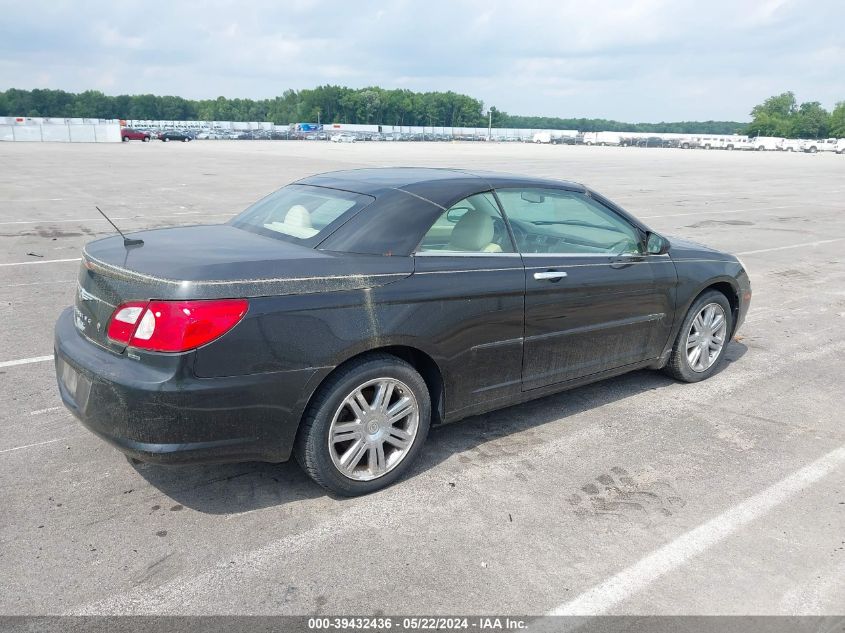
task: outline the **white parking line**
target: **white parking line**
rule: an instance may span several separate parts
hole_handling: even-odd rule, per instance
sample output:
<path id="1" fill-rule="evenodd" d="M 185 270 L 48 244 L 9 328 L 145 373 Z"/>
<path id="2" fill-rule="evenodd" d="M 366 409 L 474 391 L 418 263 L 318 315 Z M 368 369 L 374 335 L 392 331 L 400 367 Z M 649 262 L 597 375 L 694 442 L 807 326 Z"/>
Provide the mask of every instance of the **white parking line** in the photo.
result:
<path id="1" fill-rule="evenodd" d="M 0 202 L 6 203 L 23 202 L 31 202 L 54 201 L 60 201 L 64 198 L 34 198 L 32 199 L 4 199 L 0 200 Z"/>
<path id="2" fill-rule="evenodd" d="M 43 409 L 32 411 L 30 413 L 31 416 L 38 415 L 58 410 L 59 410 L 63 407 L 56 406 L 55 407 L 51 407 Z"/>
<path id="3" fill-rule="evenodd" d="M 72 279 L 68 280 L 55 280 L 36 282 L 19 283 L 11 284 L 4 284 L 1 286 L 7 288 L 16 287 L 29 286 L 51 284 L 70 284 L 74 283 L 77 279 Z"/>
<path id="4" fill-rule="evenodd" d="M 600 584 L 550 611 L 548 615 L 572 615 L 591 616 L 606 613 L 662 576 L 680 567 L 689 560 L 715 545 L 746 525 L 845 464 L 845 446 L 841 446 L 782 480 L 743 502 L 736 505 L 704 524 L 686 533 Z"/>
<path id="5" fill-rule="evenodd" d="M 807 205 L 785 205 L 781 206 L 772 206 L 738 209 L 715 211 L 710 211 L 703 208 L 698 211 L 690 213 L 678 213 L 661 215 L 639 216 L 641 219 L 646 219 L 674 217 L 695 216 L 721 214 L 727 214 L 757 211 L 777 210 L 790 208 L 794 208 Z"/>
<path id="6" fill-rule="evenodd" d="M 805 247 L 812 247 L 841 241 L 845 239 L 844 237 L 825 240 L 821 240 L 817 241 L 769 248 L 741 252 L 735 253 L 738 255 L 749 255 L 784 250 Z"/>
<path id="7" fill-rule="evenodd" d="M 0 225 L 14 225 L 41 224 L 45 225 L 63 223 L 79 223 L 86 222 L 103 221 L 102 217 L 97 218 L 59 219 L 25 220 L 0 221 Z M 174 216 L 195 215 L 203 215 L 207 217 L 227 216 L 232 217 L 237 214 L 230 212 L 205 214 L 199 211 L 183 213 L 175 213 L 164 215 L 146 215 L 119 217 L 118 216 L 110 218 L 115 221 L 124 221 L 143 220 L 151 218 L 170 218 Z"/>
<path id="8" fill-rule="evenodd" d="M 4 453 L 11 452 L 33 447 L 40 446 L 57 442 L 58 442 L 63 440 L 67 438 L 59 438 L 55 439 L 37 443 L 21 446 L 0 450 L 0 454 Z"/>
<path id="9" fill-rule="evenodd" d="M 4 361 L 0 362 L 0 368 L 2 368 L 20 365 L 46 361 L 53 360 L 54 356 L 52 354 L 47 356 L 34 357 L 28 358 L 8 361 Z"/>
<path id="10" fill-rule="evenodd" d="M 71 262 L 75 262 L 80 261 L 81 258 L 73 258 L 69 259 L 45 260 L 42 259 L 30 261 L 20 262 L 4 263 L 0 263 L 0 267 L 18 266 L 22 265 L 43 264 L 54 263 Z"/>

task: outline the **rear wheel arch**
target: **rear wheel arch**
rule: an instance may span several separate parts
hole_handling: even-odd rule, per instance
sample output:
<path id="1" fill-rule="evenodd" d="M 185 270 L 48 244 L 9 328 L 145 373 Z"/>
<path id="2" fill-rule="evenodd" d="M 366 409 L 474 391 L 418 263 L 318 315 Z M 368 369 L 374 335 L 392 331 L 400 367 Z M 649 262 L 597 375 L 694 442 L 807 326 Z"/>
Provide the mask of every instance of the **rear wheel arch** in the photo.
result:
<path id="1" fill-rule="evenodd" d="M 371 348 L 351 355 L 339 363 L 314 386 L 309 395 L 300 414 L 300 423 L 312 403 L 324 387 L 328 383 L 340 372 L 344 371 L 347 367 L 369 357 L 386 354 L 403 360 L 412 366 L 421 376 L 425 382 L 429 392 L 431 403 L 432 425 L 440 424 L 444 420 L 445 404 L 445 389 L 442 371 L 440 367 L 429 354 L 415 347 L 407 345 L 390 345 Z"/>
<path id="2" fill-rule="evenodd" d="M 432 358 L 420 350 L 412 347 L 396 345 L 371 349 L 348 358 L 323 377 L 310 396 L 301 416 L 293 443 L 293 455 L 302 468 L 314 481 L 336 494 L 351 496 L 369 493 L 389 485 L 405 475 L 421 451 L 430 427 L 437 419 L 436 403 L 443 398 L 435 394 L 440 373 Z M 398 429 L 405 432 L 407 443 L 403 446 L 383 436 L 386 424 L 393 426 L 393 417 L 386 423 L 384 417 L 389 401 L 378 404 L 378 391 L 368 394 L 360 390 L 391 381 L 410 394 L 410 400 L 400 392 L 398 396 L 392 390 L 382 392 L 405 399 L 409 419 L 396 423 L 409 425 Z M 347 405 L 349 389 L 358 389 L 355 399 L 361 404 L 364 397 L 371 417 L 360 411 L 355 415 L 358 435 L 345 436 L 351 430 L 335 431 L 345 437 L 333 440 L 332 430 L 345 406 L 346 416 L 355 408 Z M 363 473 L 358 471 L 358 464 L 365 454 L 368 461 Z M 383 469 L 398 453 L 402 453 L 391 467 Z M 352 453 L 349 465 L 354 471 L 344 465 L 344 459 Z M 386 444 L 400 447 L 388 454 Z M 350 418 L 346 418 L 340 425 L 346 427 Z M 339 452 L 335 451 L 337 442 L 349 442 L 339 445 Z M 387 436 L 396 435 L 392 430 Z"/>

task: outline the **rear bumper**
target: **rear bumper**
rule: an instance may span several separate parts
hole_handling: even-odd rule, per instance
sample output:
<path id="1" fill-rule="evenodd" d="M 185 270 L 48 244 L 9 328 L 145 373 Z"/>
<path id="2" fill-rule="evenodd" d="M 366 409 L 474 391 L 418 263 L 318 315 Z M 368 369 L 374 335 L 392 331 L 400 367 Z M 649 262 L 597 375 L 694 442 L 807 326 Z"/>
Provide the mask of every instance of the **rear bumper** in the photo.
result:
<path id="1" fill-rule="evenodd" d="M 289 458 L 310 383 L 317 371 L 312 369 L 215 378 L 196 378 L 191 371 L 195 353 L 149 355 L 141 362 L 102 348 L 85 338 L 74 325 L 71 308 L 62 313 L 55 327 L 54 351 L 59 391 L 64 404 L 88 429 L 126 454 L 143 461 L 163 463 L 201 463 L 251 461 L 281 462 Z"/>

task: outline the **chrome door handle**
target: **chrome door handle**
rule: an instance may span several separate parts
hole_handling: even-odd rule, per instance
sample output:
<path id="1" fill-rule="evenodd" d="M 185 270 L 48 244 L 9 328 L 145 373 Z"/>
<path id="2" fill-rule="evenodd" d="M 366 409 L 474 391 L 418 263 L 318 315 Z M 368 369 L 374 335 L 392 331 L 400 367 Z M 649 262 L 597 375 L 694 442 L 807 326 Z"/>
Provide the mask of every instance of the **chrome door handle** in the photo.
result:
<path id="1" fill-rule="evenodd" d="M 535 272 L 533 276 L 535 280 L 558 280 L 567 277 L 567 272 L 561 271 L 546 271 L 542 272 Z"/>

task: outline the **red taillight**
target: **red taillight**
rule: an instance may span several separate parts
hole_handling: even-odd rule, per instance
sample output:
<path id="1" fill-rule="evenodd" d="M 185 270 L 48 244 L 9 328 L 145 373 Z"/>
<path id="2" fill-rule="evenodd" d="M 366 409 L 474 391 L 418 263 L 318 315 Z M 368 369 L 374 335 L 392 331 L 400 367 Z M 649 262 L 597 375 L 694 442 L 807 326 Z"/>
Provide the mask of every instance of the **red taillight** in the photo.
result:
<path id="1" fill-rule="evenodd" d="M 117 307 L 109 324 L 107 336 L 114 341 L 137 348 L 165 352 L 183 352 L 203 345 L 221 336 L 235 326 L 247 311 L 248 301 L 241 299 L 220 300 L 128 302 Z"/>

